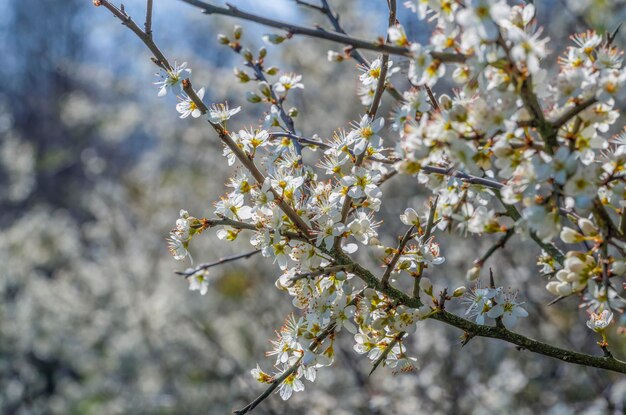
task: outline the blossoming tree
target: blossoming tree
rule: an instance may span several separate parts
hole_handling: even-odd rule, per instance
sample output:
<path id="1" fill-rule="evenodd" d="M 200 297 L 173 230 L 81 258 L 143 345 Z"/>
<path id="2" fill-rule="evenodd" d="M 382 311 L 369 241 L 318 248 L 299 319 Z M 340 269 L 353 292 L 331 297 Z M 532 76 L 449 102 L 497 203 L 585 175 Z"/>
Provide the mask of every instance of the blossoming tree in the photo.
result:
<path id="1" fill-rule="evenodd" d="M 203 296 L 210 288 L 209 268 L 261 253 L 281 270 L 275 286 L 292 296 L 296 311 L 287 318 L 268 354 L 275 359 L 272 371 L 258 366 L 250 371 L 259 382 L 267 384 L 265 391 L 236 413 L 248 413 L 276 390 L 283 400 L 304 389 L 303 379 L 314 382 L 317 371 L 335 361 L 334 342 L 340 335 L 354 338 L 354 350 L 372 360 L 372 372 L 382 365 L 400 372 L 416 370 L 415 360 L 405 340 L 420 329 L 420 320 L 431 319 L 463 330 L 462 345 L 477 337 L 495 338 L 527 350 L 567 362 L 626 374 L 626 363 L 613 356 L 606 334 L 610 330 L 625 332 L 615 314 L 622 312 L 626 270 L 626 133 L 614 135 L 619 114 L 615 97 L 626 82 L 621 52 L 614 44 L 615 33 L 600 34 L 592 31 L 572 35 L 572 44 L 565 51 L 548 54 L 548 40 L 537 26 L 533 4 L 511 4 L 501 0 L 417 0 L 403 2 L 415 19 L 433 22 L 434 29 L 427 45 L 409 40 L 398 17 L 396 0 L 388 0 L 387 37 L 372 41 L 348 36 L 326 0 L 318 4 L 296 1 L 323 14 L 334 27 L 333 31 L 296 25 L 252 14 L 229 5 L 223 7 L 196 0 L 183 1 L 203 11 L 263 24 L 277 31 L 263 37 L 266 43 L 279 44 L 300 35 L 334 42 L 346 48 L 327 52 L 330 63 L 354 59 L 360 66 L 358 95 L 365 109 L 361 118 L 338 126 L 332 139 L 322 139 L 313 131 L 302 134 L 295 125 L 300 110 L 287 106 L 291 95 L 304 88 L 302 76 L 271 66 L 265 48 L 253 52 L 245 47 L 242 27 L 236 26 L 231 34 L 218 36 L 218 42 L 241 56 L 243 66 L 234 70 L 240 82 L 252 84 L 246 100 L 266 107 L 264 122 L 251 128 L 237 130 L 235 119 L 241 108 L 203 102 L 205 89 L 194 89 L 186 63 L 170 62 L 152 38 L 152 0 L 148 0 L 145 27 L 141 29 L 122 8 L 106 0 L 93 0 L 107 9 L 148 46 L 159 69 L 158 96 L 177 93 L 179 118 L 204 118 L 224 147 L 225 162 L 234 168 L 227 193 L 215 202 L 215 212 L 191 215 L 183 209 L 168 242 L 175 260 L 191 261 L 190 243 L 205 230 L 215 228 L 220 239 L 248 238 L 255 250 L 191 267 L 179 273 Z M 597 355 L 560 348 L 513 332 L 518 319 L 529 316 L 519 293 L 495 283 L 500 270 L 482 270 L 487 260 L 513 237 L 540 246 L 535 280 L 554 296 L 553 304 L 572 296 L 590 314 L 586 326 L 599 334 Z M 466 269 L 469 286 L 445 287 L 437 282 L 438 265 L 443 264 L 446 247 L 439 247 L 438 234 L 444 231 L 499 235 L 496 243 Z M 431 194 L 422 206 L 408 206 L 398 220 L 406 227 L 394 246 L 386 246 L 377 237 L 384 232 L 377 214 L 385 199 L 381 185 L 399 174 L 411 176 Z M 465 317 L 449 312 L 446 307 L 453 300 L 467 303 Z M 367 268 L 354 258 L 357 250 L 366 252 L 378 268 Z M 558 72 L 548 72 L 542 63 L 558 55 Z M 391 114 L 379 112 L 383 98 L 396 102 Z M 378 52 L 379 56 L 370 63 L 362 50 Z"/>

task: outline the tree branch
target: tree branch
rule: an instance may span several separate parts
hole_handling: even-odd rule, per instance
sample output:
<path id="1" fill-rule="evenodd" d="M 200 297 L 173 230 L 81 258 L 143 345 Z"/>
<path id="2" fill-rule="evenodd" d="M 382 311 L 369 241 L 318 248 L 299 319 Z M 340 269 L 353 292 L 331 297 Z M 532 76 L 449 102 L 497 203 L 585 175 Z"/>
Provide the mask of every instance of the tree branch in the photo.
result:
<path id="1" fill-rule="evenodd" d="M 386 268 L 384 273 L 381 278 L 381 284 L 387 285 L 389 280 L 390 276 L 403 253 L 406 246 L 413 236 L 413 232 L 416 226 L 411 226 L 406 232 L 400 241 L 396 252 Z"/>
<path id="2" fill-rule="evenodd" d="M 173 69 L 169 62 L 154 42 L 153 42 L 152 37 L 142 30 L 131 18 L 126 12 L 118 8 L 107 0 L 93 0 L 94 6 L 103 6 L 106 8 L 115 16 L 127 27 L 136 34 L 154 55 L 153 62 L 158 66 L 167 71 L 172 71 Z"/>
<path id="3" fill-rule="evenodd" d="M 537 235 L 535 231 L 529 231 L 530 235 L 533 240 L 545 251 L 556 260 L 560 264 L 564 264 L 565 256 L 562 251 L 557 248 L 554 244 L 550 243 L 543 242 Z M 521 215 L 515 207 L 514 205 L 509 205 L 503 202 L 501 197 L 499 193 L 496 194 L 498 198 L 506 210 L 509 217 L 515 221 L 521 220 Z"/>
<path id="4" fill-rule="evenodd" d="M 351 271 L 353 267 L 350 265 L 334 265 L 336 266 L 331 266 L 323 268 L 318 269 L 314 271 L 307 272 L 294 275 L 291 279 L 291 281 L 296 281 L 307 278 L 312 278 L 323 275 L 327 275 L 333 273 L 341 271 Z"/>
<path id="5" fill-rule="evenodd" d="M 187 3 L 198 8 L 202 9 L 205 14 L 217 14 L 229 16 L 254 22 L 271 27 L 284 30 L 294 35 L 302 35 L 327 40 L 361 49 L 371 50 L 385 54 L 411 57 L 411 52 L 409 48 L 383 44 L 381 41 L 369 41 L 348 36 L 344 34 L 325 30 L 321 28 L 313 28 L 296 25 L 256 15 L 243 11 L 232 5 L 227 4 L 227 7 L 220 7 L 198 0 L 181 0 Z M 446 63 L 462 63 L 466 61 L 467 57 L 461 54 L 441 52 L 431 52 L 432 57 Z"/>
<path id="6" fill-rule="evenodd" d="M 583 111 L 597 102 L 597 98 L 593 97 L 581 102 L 570 109 L 558 118 L 552 122 L 553 127 L 558 130 L 570 120 Z"/>
<path id="7" fill-rule="evenodd" d="M 271 83 L 267 81 L 267 79 L 264 74 L 260 63 L 247 62 L 247 66 L 252 68 L 258 80 L 261 81 L 266 82 L 268 87 L 273 104 L 277 106 L 281 118 L 287 127 L 287 129 L 294 137 L 296 133 L 295 126 L 292 117 L 288 115 L 283 106 L 282 100 L 278 98 Z M 297 154 L 300 158 L 300 162 L 302 162 L 302 147 L 298 139 L 293 138 L 291 139 Z"/>
<path id="8" fill-rule="evenodd" d="M 626 374 L 626 362 L 609 357 L 595 356 L 564 349 L 550 345 L 510 331 L 505 328 L 501 328 L 477 324 L 445 311 L 436 313 L 429 317 L 464 330 L 472 336 L 484 337 L 498 339 L 511 343 L 535 353 L 561 360 L 565 362 L 603 369 Z"/>
<path id="9" fill-rule="evenodd" d="M 428 317 L 464 330 L 472 336 L 486 337 L 498 339 L 514 344 L 530 351 L 570 363 L 599 368 L 626 374 L 626 362 L 621 361 L 614 358 L 594 356 L 555 347 L 510 331 L 507 329 L 477 324 L 445 311 L 441 311 Z M 345 253 L 335 250 L 332 254 L 338 263 L 354 265 L 352 272 L 360 278 L 371 288 L 395 300 L 400 304 L 413 308 L 419 308 L 422 304 L 419 298 L 413 298 L 408 296 L 403 292 L 392 287 L 383 285 L 370 271 L 353 262 Z"/>
<path id="10" fill-rule="evenodd" d="M 477 266 L 482 267 L 487 260 L 499 249 L 504 247 L 507 241 L 514 235 L 515 231 L 514 226 L 513 228 L 507 229 L 505 233 L 499 238 L 497 242 L 493 245 L 477 260 L 473 263 Z"/>

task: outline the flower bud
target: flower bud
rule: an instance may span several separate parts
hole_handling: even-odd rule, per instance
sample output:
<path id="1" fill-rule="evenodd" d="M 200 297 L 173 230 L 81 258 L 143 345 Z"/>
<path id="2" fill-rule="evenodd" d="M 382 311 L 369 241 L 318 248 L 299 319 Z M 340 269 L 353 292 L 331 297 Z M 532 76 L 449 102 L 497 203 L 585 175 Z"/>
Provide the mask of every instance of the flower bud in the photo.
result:
<path id="1" fill-rule="evenodd" d="M 560 236 L 561 240 L 566 243 L 571 244 L 582 241 L 582 235 L 575 230 L 571 228 L 567 227 L 563 227 L 561 231 Z"/>
<path id="2" fill-rule="evenodd" d="M 562 282 L 567 282 L 569 278 L 570 271 L 566 269 L 562 269 L 558 271 L 557 270 L 556 277 L 557 279 Z"/>
<path id="3" fill-rule="evenodd" d="M 246 83 L 250 81 L 251 79 L 249 75 L 244 71 L 239 70 L 238 68 L 234 68 L 234 73 L 238 80 L 242 83 Z"/>
<path id="4" fill-rule="evenodd" d="M 438 100 L 441 107 L 447 110 L 449 110 L 452 106 L 453 102 L 451 98 L 446 94 L 442 94 L 439 98 Z"/>
<path id="5" fill-rule="evenodd" d="M 571 288 L 572 292 L 578 292 L 586 288 L 587 286 L 587 282 L 583 280 L 578 279 L 572 282 L 571 283 Z"/>
<path id="6" fill-rule="evenodd" d="M 460 286 L 455 289 L 453 293 L 453 297 L 457 298 L 460 297 L 466 293 L 467 289 L 466 287 L 462 286 Z"/>
<path id="7" fill-rule="evenodd" d="M 265 47 L 261 47 L 259 51 L 259 55 L 258 55 L 260 60 L 266 57 L 267 55 L 267 49 Z"/>
<path id="8" fill-rule="evenodd" d="M 581 272 L 585 267 L 587 265 L 577 256 L 571 255 L 566 258 L 564 262 L 564 267 L 568 269 L 572 272 L 577 273 Z"/>
<path id="9" fill-rule="evenodd" d="M 624 275 L 626 272 L 626 262 L 622 260 L 617 260 L 619 261 L 614 261 L 610 269 L 611 273 L 618 276 Z"/>
<path id="10" fill-rule="evenodd" d="M 223 45 L 226 45 L 230 43 L 230 41 L 228 37 L 222 34 L 218 34 L 218 42 Z"/>
<path id="11" fill-rule="evenodd" d="M 253 92 L 252 93 L 251 91 L 246 93 L 246 98 L 249 102 L 254 103 L 260 103 L 262 100 L 263 99 Z"/>
<path id="12" fill-rule="evenodd" d="M 343 55 L 335 51 L 329 50 L 327 54 L 328 61 L 333 62 L 340 62 L 344 60 L 345 59 Z"/>
<path id="13" fill-rule="evenodd" d="M 261 93 L 264 96 L 269 98 L 271 95 L 271 90 L 268 83 L 264 81 L 258 83 L 258 89 Z"/>
<path id="14" fill-rule="evenodd" d="M 428 305 L 422 305 L 417 311 L 417 316 L 421 319 L 425 318 L 425 317 L 431 313 L 431 307 Z"/>
<path id="15" fill-rule="evenodd" d="M 555 295 L 559 295 L 557 289 L 558 285 L 559 287 L 560 282 L 556 281 L 550 281 L 546 286 L 546 290 L 552 294 Z"/>
<path id="16" fill-rule="evenodd" d="M 244 49 L 242 52 L 242 55 L 247 62 L 251 62 L 253 60 L 253 56 L 252 52 L 248 49 Z"/>
<path id="17" fill-rule="evenodd" d="M 235 25 L 234 27 L 233 34 L 235 39 L 238 40 L 241 38 L 243 31 L 242 27 L 239 25 Z"/>
<path id="18" fill-rule="evenodd" d="M 402 223 L 408 226 L 414 225 L 419 227 L 420 225 L 420 221 L 419 217 L 417 213 L 414 209 L 410 208 L 406 208 L 408 209 L 405 209 L 404 214 L 400 215 L 400 219 Z"/>
<path id="19" fill-rule="evenodd" d="M 481 269 L 481 267 L 477 266 L 475 266 L 473 267 L 467 271 L 466 275 L 466 279 L 469 281 L 474 281 L 479 278 Z"/>
<path id="20" fill-rule="evenodd" d="M 297 117 L 298 116 L 298 112 L 297 108 L 293 107 L 288 110 L 288 115 L 293 118 Z"/>
<path id="21" fill-rule="evenodd" d="M 591 220 L 585 218 L 581 218 L 578 222 L 578 226 L 580 227 L 582 231 L 585 236 L 592 236 L 596 234 L 597 233 L 597 229 Z"/>
<path id="22" fill-rule="evenodd" d="M 266 43 L 275 44 L 279 44 L 283 42 L 286 38 L 282 36 L 274 34 L 267 34 L 262 36 L 262 38 Z"/>
<path id="23" fill-rule="evenodd" d="M 419 286 L 421 290 L 423 290 L 426 294 L 431 295 L 432 295 L 432 283 L 430 279 L 426 277 L 422 277 L 419 282 Z"/>
<path id="24" fill-rule="evenodd" d="M 265 72 L 269 75 L 275 75 L 280 71 L 278 67 L 271 67 L 266 69 L 265 68 Z"/>
<path id="25" fill-rule="evenodd" d="M 568 283 L 564 282 L 560 283 L 556 286 L 556 291 L 558 295 L 565 296 L 570 295 L 573 291 L 572 285 Z"/>

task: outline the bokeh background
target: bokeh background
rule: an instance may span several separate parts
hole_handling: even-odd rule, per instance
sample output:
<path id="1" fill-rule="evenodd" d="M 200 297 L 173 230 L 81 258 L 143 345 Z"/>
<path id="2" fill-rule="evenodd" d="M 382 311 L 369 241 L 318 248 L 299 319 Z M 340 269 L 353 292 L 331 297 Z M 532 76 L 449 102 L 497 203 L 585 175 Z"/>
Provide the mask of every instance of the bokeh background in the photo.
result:
<path id="1" fill-rule="evenodd" d="M 264 357 L 269 339 L 291 309 L 290 298 L 273 286 L 279 270 L 259 257 L 213 269 L 210 291 L 204 296 L 189 291 L 185 281 L 173 273 L 186 267 L 168 255 L 165 237 L 183 207 L 196 217 L 210 216 L 229 174 L 217 139 L 204 122 L 178 119 L 173 95 L 157 99 L 153 64 L 145 47 L 103 8 L 94 8 L 90 0 L 1 0 L 0 5 L 0 317 L 0 414 L 224 414 L 243 405 L 263 390 L 248 373 L 257 362 L 269 370 L 272 362 Z M 567 365 L 492 340 L 475 339 L 461 350 L 458 330 L 425 321 L 407 345 L 420 360 L 419 372 L 395 376 L 383 367 L 369 377 L 369 360 L 352 352 L 350 337 L 340 340 L 336 365 L 320 371 L 316 382 L 284 403 L 274 395 L 255 411 L 259 414 L 592 414 L 625 413 L 626 380 L 623 376 Z M 238 84 L 231 70 L 240 58 L 216 42 L 216 34 L 231 32 L 235 19 L 205 15 L 176 0 L 156 0 L 154 18 L 154 38 L 168 56 L 193 67 L 194 86 L 207 86 L 206 102 L 224 102 L 244 107 L 234 121 L 240 129 L 257 123 L 265 109 L 246 102 L 243 94 L 253 86 Z M 305 90 L 294 93 L 292 104 L 301 109 L 295 124 L 304 135 L 326 137 L 364 112 L 355 93 L 359 74 L 353 62 L 327 64 L 326 51 L 336 45 L 304 38 L 296 38 L 277 47 L 269 46 L 269 64 L 304 74 Z M 574 298 L 551 306 L 533 261 L 537 251 L 534 245 L 515 240 L 489 262 L 501 284 L 520 290 L 531 316 L 519 324 L 519 332 L 570 348 L 596 354 L 595 341 Z M 612 30 L 626 18 L 626 3 L 622 0 L 536 1 L 544 31 L 552 40 L 552 58 L 545 64 L 548 69 L 567 44 L 570 33 L 587 29 Z M 371 39 L 384 34 L 386 1 L 331 0 L 347 32 Z M 408 206 L 422 207 L 425 193 L 413 178 L 399 177 L 386 184 L 381 238 L 390 243 L 401 230 L 396 216 Z M 447 260 L 442 272 L 431 276 L 436 285 L 460 286 L 465 270 L 489 245 L 489 240 L 467 240 L 453 234 L 441 242 Z M 272 17 L 302 23 L 329 26 L 322 16 L 290 0 L 232 1 L 236 6 Z M 192 253 L 197 261 L 208 261 L 249 249 L 244 241 L 222 244 L 211 230 L 193 241 Z M 426 39 L 430 29 L 402 9 L 400 17 L 412 39 Z M 269 30 L 244 22 L 244 41 L 253 51 L 262 45 L 261 36 Z M 142 24 L 144 1 L 127 0 L 125 9 Z M 613 348 L 618 357 L 626 354 L 623 338 L 614 338 Z M 615 42 L 623 49 L 626 37 L 623 29 Z"/>

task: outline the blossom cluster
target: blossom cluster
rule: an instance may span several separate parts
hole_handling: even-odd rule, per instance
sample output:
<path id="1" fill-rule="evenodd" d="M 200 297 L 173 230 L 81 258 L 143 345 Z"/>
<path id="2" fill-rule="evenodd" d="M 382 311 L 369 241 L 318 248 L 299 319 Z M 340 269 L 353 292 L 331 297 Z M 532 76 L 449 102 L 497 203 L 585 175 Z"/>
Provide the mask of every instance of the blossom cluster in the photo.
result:
<path id="1" fill-rule="evenodd" d="M 626 214 L 626 133 L 610 138 L 609 132 L 618 119 L 615 97 L 626 81 L 621 53 L 609 40 L 592 31 L 574 35 L 572 45 L 558 59 L 558 72 L 552 76 L 541 65 L 548 56 L 547 39 L 537 27 L 533 4 L 510 6 L 502 0 L 444 1 L 406 1 L 418 18 L 433 21 L 436 27 L 427 45 L 410 41 L 400 23 L 389 28 L 387 42 L 410 51 L 406 74 L 410 84 L 388 122 L 376 114 L 376 97 L 401 68 L 382 56 L 361 67 L 358 92 L 362 104 L 373 107 L 348 126 L 340 126 L 331 139 L 306 138 L 295 127 L 299 109 L 285 107 L 291 92 L 304 89 L 301 75 L 266 65 L 267 52 L 263 47 L 256 56 L 242 45 L 242 28 L 218 40 L 243 57 L 244 66 L 234 70 L 239 82 L 256 84 L 247 96 L 249 102 L 267 106 L 264 121 L 249 129 L 227 130 L 227 121 L 241 110 L 222 104 L 203 109 L 204 89 L 193 96 L 182 94 L 177 108 L 181 118 L 206 116 L 221 136 L 227 165 L 243 164 L 229 180 L 227 193 L 214 203 L 214 220 L 196 219 L 183 210 L 170 237 L 170 249 L 177 260 L 186 258 L 192 237 L 209 227 L 216 227 L 218 238 L 232 242 L 244 232 L 252 245 L 282 270 L 275 286 L 291 295 L 299 317 L 290 316 L 268 354 L 276 357 L 274 374 L 256 368 L 251 373 L 262 383 L 280 382 L 279 391 L 283 400 L 305 387 L 301 379 L 314 380 L 317 369 L 333 362 L 335 336 L 344 328 L 354 336 L 354 350 L 381 364 L 406 372 L 416 366 L 403 340 L 417 329 L 418 322 L 444 310 L 444 302 L 466 294 L 467 314 L 483 326 L 489 317 L 509 330 L 528 313 L 514 291 L 499 287 L 458 288 L 451 297 L 444 286 L 438 294 L 423 273 L 443 263 L 436 232 L 453 230 L 463 235 L 499 234 L 507 238 L 516 234 L 533 240 L 544 250 L 538 261 L 548 281 L 545 289 L 559 299 L 578 294 L 581 305 L 594 313 L 587 326 L 601 333 L 613 319 L 610 310 L 622 308 L 620 283 L 626 273 Z M 408 229 L 398 245 L 383 245 L 378 213 L 384 200 L 381 185 L 398 172 L 416 177 L 432 194 L 430 209 L 407 208 L 399 219 Z M 402 281 L 414 282 L 412 307 L 389 295 L 385 289 Z M 358 250 L 385 270 L 380 278 L 347 259 Z M 182 72 L 188 70 L 184 63 L 165 74 L 159 84 L 159 95 L 179 84 Z M 208 287 L 205 268 L 190 277 L 190 288 L 205 293 Z M 469 280 L 478 279 L 485 258 L 474 262 L 467 274 Z M 433 88 L 455 84 L 454 95 L 434 94 Z M 304 163 L 303 148 L 319 156 L 316 164 Z M 267 34 L 265 40 L 276 45 L 290 38 Z M 329 51 L 329 60 L 339 61 L 349 58 Z M 621 214 L 621 226 L 613 222 Z"/>
<path id="2" fill-rule="evenodd" d="M 611 222 L 626 209 L 626 185 L 623 174 L 626 161 L 624 133 L 611 137 L 608 133 L 619 118 L 614 99 L 626 81 L 622 53 L 609 39 L 591 31 L 572 36 L 573 44 L 558 58 L 559 72 L 553 76 L 540 64 L 548 56 L 546 39 L 536 25 L 533 4 L 510 6 L 505 2 L 481 0 L 464 4 L 432 1 L 405 2 L 422 19 L 436 20 L 436 29 L 427 46 L 402 40 L 413 51 L 408 76 L 415 89 L 405 94 L 406 103 L 396 111 L 394 128 L 400 132 L 401 142 L 397 151 L 397 168 L 402 172 L 415 175 L 438 196 L 442 227 L 454 225 L 464 233 L 502 233 L 514 227 L 515 231 L 553 247 L 552 253 L 539 258 L 545 274 L 554 277 L 547 284 L 548 291 L 558 297 L 582 294 L 595 311 L 625 305 L 617 298 L 620 285 L 607 283 L 611 278 L 625 276 L 624 253 L 626 238 Z M 423 167 L 433 165 L 492 180 L 497 186 L 471 185 L 461 180 L 452 180 L 424 171 Z M 458 85 L 454 96 L 442 95 L 426 109 L 426 91 L 444 80 Z M 450 68 L 432 52 L 462 52 L 468 59 Z M 516 215 L 503 215 L 495 208 L 501 202 L 520 213 Z M 566 256 L 555 258 L 558 236 L 566 246 Z M 469 278 L 478 277 L 480 269 L 474 266 L 468 273 Z M 390 31 L 396 39 L 403 29 L 394 26 Z"/>

